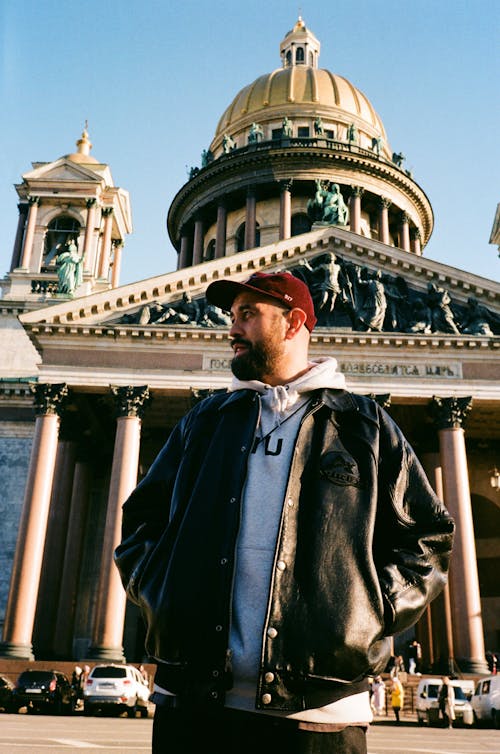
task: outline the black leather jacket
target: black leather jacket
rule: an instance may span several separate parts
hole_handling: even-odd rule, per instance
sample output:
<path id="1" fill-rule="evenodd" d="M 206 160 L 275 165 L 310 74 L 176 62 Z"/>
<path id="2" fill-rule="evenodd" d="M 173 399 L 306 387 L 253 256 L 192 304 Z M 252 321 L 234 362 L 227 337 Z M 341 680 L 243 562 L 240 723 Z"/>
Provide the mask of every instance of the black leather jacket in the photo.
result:
<path id="1" fill-rule="evenodd" d="M 327 703 L 356 690 L 356 681 L 384 670 L 389 656 L 388 636 L 412 626 L 445 584 L 455 524 L 435 495 L 415 455 L 397 426 L 374 401 L 343 391 L 318 390 L 303 419 L 294 452 L 275 555 L 275 562 L 265 625 L 256 706 L 271 709 L 296 710 Z M 147 626 L 146 651 L 160 662 L 156 680 L 170 691 L 186 698 L 224 702 L 224 692 L 231 684 L 227 647 L 230 628 L 235 547 L 239 526 L 241 497 L 259 409 L 256 392 L 246 390 L 217 395 L 200 402 L 181 420 L 147 474 L 123 506 L 123 539 L 114 556 L 129 598 L 140 606 Z"/>

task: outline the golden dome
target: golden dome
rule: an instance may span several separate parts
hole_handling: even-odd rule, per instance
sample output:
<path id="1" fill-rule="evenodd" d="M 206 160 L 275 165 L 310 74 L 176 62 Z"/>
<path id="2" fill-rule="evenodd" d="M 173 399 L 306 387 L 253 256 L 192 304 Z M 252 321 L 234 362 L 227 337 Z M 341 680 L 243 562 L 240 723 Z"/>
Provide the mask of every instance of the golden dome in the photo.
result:
<path id="1" fill-rule="evenodd" d="M 372 139 L 381 139 L 382 148 L 387 156 L 391 156 L 383 123 L 366 96 L 345 78 L 318 67 L 319 42 L 300 17 L 293 29 L 289 31 L 279 46 L 283 67 L 261 76 L 238 93 L 220 118 L 210 150 L 216 154 L 220 148 L 224 133 L 231 137 L 239 147 L 246 145 L 246 133 L 253 122 L 261 124 L 264 130 L 264 140 L 272 138 L 272 130 L 279 128 L 280 120 L 286 116 L 296 124 L 297 128 L 311 126 L 316 117 L 320 117 L 326 130 L 334 133 L 334 138 L 345 139 L 346 129 L 353 123 L 359 134 L 359 145 L 371 149 Z"/>
<path id="2" fill-rule="evenodd" d="M 64 155 L 64 158 L 80 164 L 100 164 L 97 159 L 90 155 L 90 151 L 92 147 L 87 129 L 87 121 L 86 123 L 80 139 L 76 141 L 77 152 L 66 155 Z"/>
<path id="3" fill-rule="evenodd" d="M 308 66 L 294 67 L 278 69 L 269 74 L 261 76 L 240 91 L 223 114 L 217 127 L 216 136 L 226 132 L 230 134 L 239 127 L 242 121 L 255 120 L 262 122 L 269 119 L 269 115 L 276 116 L 276 111 L 289 115 L 292 111 L 298 116 L 306 110 L 316 111 L 323 116 L 329 114 L 336 119 L 346 122 L 349 116 L 364 121 L 369 128 L 385 138 L 386 134 L 382 122 L 366 96 L 346 79 L 323 69 L 316 69 Z"/>

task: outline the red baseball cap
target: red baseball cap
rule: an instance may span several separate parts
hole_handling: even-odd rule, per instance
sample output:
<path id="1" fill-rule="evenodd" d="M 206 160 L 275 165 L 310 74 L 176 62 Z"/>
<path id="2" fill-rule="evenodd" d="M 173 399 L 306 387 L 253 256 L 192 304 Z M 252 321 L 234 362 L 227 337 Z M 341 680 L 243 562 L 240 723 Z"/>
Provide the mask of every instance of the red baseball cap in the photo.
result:
<path id="1" fill-rule="evenodd" d="M 222 280 L 211 283 L 206 290 L 206 298 L 213 304 L 226 311 L 230 310 L 236 296 L 245 291 L 256 292 L 279 301 L 289 309 L 298 308 L 304 311 L 306 315 L 305 327 L 311 332 L 317 321 L 314 310 L 314 306 L 308 286 L 298 278 L 288 272 L 270 273 L 256 272 L 244 282 L 238 282 L 230 280 Z"/>

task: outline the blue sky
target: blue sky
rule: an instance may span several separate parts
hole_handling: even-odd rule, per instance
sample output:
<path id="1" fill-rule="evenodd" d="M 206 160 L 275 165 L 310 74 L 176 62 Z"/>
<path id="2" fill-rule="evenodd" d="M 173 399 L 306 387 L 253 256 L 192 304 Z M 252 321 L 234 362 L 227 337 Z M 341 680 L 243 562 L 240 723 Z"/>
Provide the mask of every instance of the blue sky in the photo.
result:
<path id="1" fill-rule="evenodd" d="M 187 179 L 187 167 L 199 164 L 202 150 L 210 145 L 219 117 L 238 91 L 260 75 L 280 66 L 279 43 L 299 15 L 299 5 L 281 0 L 254 0 L 250 3 L 221 0 L 136 1 L 0 0 L 0 276 L 8 270 L 17 222 L 17 197 L 13 186 L 35 161 L 51 161 L 72 151 L 87 118 L 95 157 L 111 166 L 115 184 L 130 191 L 135 233 L 125 241 L 122 284 L 174 270 L 177 260 L 166 231 L 166 215 L 173 196 Z M 500 3 L 496 0 L 362 0 L 324 3 L 300 0 L 300 13 L 322 44 L 319 66 L 344 76 L 367 95 L 384 123 L 392 149 L 407 155 L 406 165 L 433 203 L 435 230 L 425 251 L 427 257 L 497 280 L 500 276 L 500 262 L 495 247 L 488 243 L 496 207 L 500 201 L 499 160 Z"/>

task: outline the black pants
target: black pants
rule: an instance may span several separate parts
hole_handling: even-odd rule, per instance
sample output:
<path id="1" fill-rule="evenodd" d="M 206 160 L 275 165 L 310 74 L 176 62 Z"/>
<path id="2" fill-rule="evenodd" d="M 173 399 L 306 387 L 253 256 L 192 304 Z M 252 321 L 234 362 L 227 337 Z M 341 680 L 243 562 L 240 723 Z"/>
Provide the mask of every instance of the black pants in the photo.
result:
<path id="1" fill-rule="evenodd" d="M 230 710 L 182 709 L 157 706 L 153 725 L 153 754 L 366 754 L 366 727 L 350 726 L 338 732 L 323 733 L 300 730 L 295 721 Z"/>

